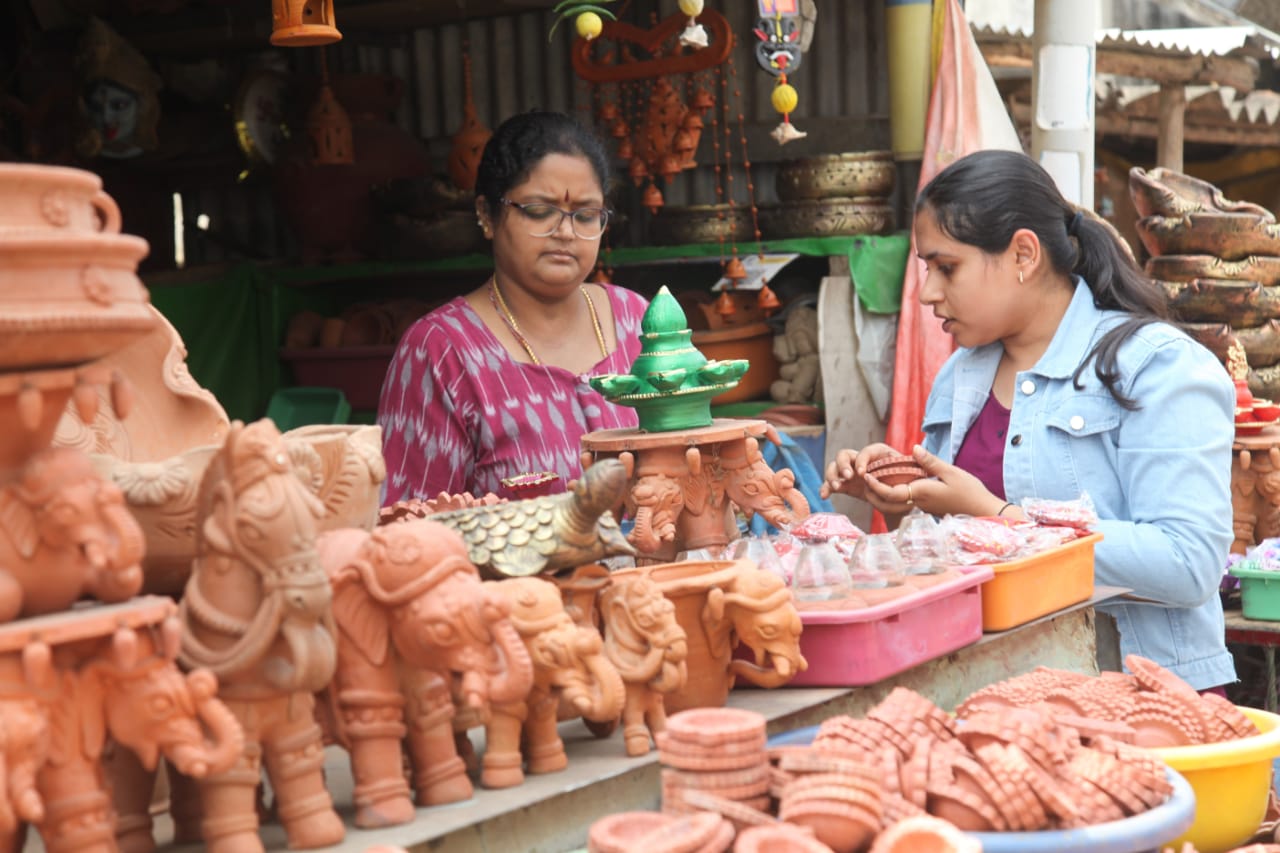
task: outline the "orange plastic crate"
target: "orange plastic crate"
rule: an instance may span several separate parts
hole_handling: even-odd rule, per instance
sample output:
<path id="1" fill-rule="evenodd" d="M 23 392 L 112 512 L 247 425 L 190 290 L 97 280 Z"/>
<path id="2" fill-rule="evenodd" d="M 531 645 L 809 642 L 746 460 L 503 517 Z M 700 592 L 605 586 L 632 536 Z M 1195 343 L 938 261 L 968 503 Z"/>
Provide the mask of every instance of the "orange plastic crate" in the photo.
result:
<path id="1" fill-rule="evenodd" d="M 1103 538 L 1101 533 L 1093 533 L 1066 544 L 1022 559 L 991 565 L 995 576 L 982 586 L 983 631 L 988 632 L 1003 631 L 1086 600 L 1092 595 L 1094 586 L 1094 545 Z"/>

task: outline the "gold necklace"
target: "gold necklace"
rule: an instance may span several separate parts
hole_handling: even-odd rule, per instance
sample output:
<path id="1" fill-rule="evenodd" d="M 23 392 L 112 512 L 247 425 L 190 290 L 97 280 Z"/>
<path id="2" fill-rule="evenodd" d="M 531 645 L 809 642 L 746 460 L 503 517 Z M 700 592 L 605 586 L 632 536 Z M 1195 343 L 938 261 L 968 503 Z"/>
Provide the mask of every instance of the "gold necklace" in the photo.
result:
<path id="1" fill-rule="evenodd" d="M 534 365 L 541 366 L 542 363 L 521 331 L 501 292 L 496 283 L 496 277 L 491 277 L 489 284 L 490 299 L 503 318 L 512 334 L 525 351 Z M 587 304 L 602 360 L 608 358 L 608 352 L 599 318 L 592 299 L 585 285 L 581 285 L 580 290 Z"/>

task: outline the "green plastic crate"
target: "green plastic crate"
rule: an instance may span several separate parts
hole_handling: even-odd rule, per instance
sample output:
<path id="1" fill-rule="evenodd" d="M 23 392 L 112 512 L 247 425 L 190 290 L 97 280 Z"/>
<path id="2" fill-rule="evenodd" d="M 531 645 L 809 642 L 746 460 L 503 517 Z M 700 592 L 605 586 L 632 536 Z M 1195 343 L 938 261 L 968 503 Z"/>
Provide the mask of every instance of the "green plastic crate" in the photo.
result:
<path id="1" fill-rule="evenodd" d="M 1280 621 L 1280 571 L 1263 570 L 1241 562 L 1232 567 L 1229 572 L 1240 580 L 1241 587 L 1242 615 L 1247 619 L 1263 621 Z"/>
<path id="2" fill-rule="evenodd" d="M 284 432 L 297 427 L 316 424 L 346 424 L 351 414 L 351 408 L 343 392 L 336 388 L 304 386 L 278 389 L 273 395 L 268 406 L 266 416 L 272 419 L 280 431 Z"/>

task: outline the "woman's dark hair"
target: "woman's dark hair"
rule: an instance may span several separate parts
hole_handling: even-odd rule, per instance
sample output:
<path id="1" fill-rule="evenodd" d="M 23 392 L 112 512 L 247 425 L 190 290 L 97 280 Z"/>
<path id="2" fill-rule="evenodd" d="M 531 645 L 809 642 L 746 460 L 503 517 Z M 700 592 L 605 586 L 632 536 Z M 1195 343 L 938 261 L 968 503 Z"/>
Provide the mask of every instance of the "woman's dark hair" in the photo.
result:
<path id="1" fill-rule="evenodd" d="M 524 181 L 541 160 L 549 154 L 561 154 L 584 157 L 591 165 L 603 191 L 608 192 L 610 177 L 609 157 L 600 138 L 569 116 L 559 112 L 533 110 L 510 117 L 502 122 L 485 145 L 477 172 L 476 195 L 484 197 L 490 216 L 496 220 L 502 207 L 500 201 L 512 187 Z"/>
<path id="2" fill-rule="evenodd" d="M 983 150 L 953 162 L 925 186 L 916 201 L 916 212 L 931 210 L 941 230 L 954 239 L 993 255 L 1006 251 L 1019 228 L 1035 232 L 1055 273 L 1081 276 L 1092 291 L 1095 307 L 1123 311 L 1131 316 L 1102 336 L 1072 376 L 1077 389 L 1081 387 L 1079 377 L 1091 361 L 1097 376 L 1118 403 L 1129 410 L 1138 405 L 1119 390 L 1120 377 L 1116 363 L 1120 346 L 1134 331 L 1150 323 L 1170 320 L 1165 294 L 1139 268 L 1129 250 L 1108 224 L 1080 211 L 1062 196 L 1050 175 L 1033 159 L 1017 151 Z"/>

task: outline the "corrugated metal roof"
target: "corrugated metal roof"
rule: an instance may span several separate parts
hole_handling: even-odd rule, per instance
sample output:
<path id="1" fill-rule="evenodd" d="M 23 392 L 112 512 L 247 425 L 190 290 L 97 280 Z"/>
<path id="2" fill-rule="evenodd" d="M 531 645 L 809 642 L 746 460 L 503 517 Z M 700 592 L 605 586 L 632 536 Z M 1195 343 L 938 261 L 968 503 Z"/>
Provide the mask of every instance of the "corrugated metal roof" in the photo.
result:
<path id="1" fill-rule="evenodd" d="M 1238 55 L 1268 57 L 1274 60 L 1280 59 L 1280 42 L 1270 37 L 1266 32 L 1256 27 L 1232 26 L 1146 30 L 1124 30 L 1110 27 L 1097 32 L 1097 46 L 1145 50 L 1172 56 L 1203 57 Z M 1032 32 L 987 26 L 971 26 L 977 42 L 1017 41 L 1031 41 Z"/>

